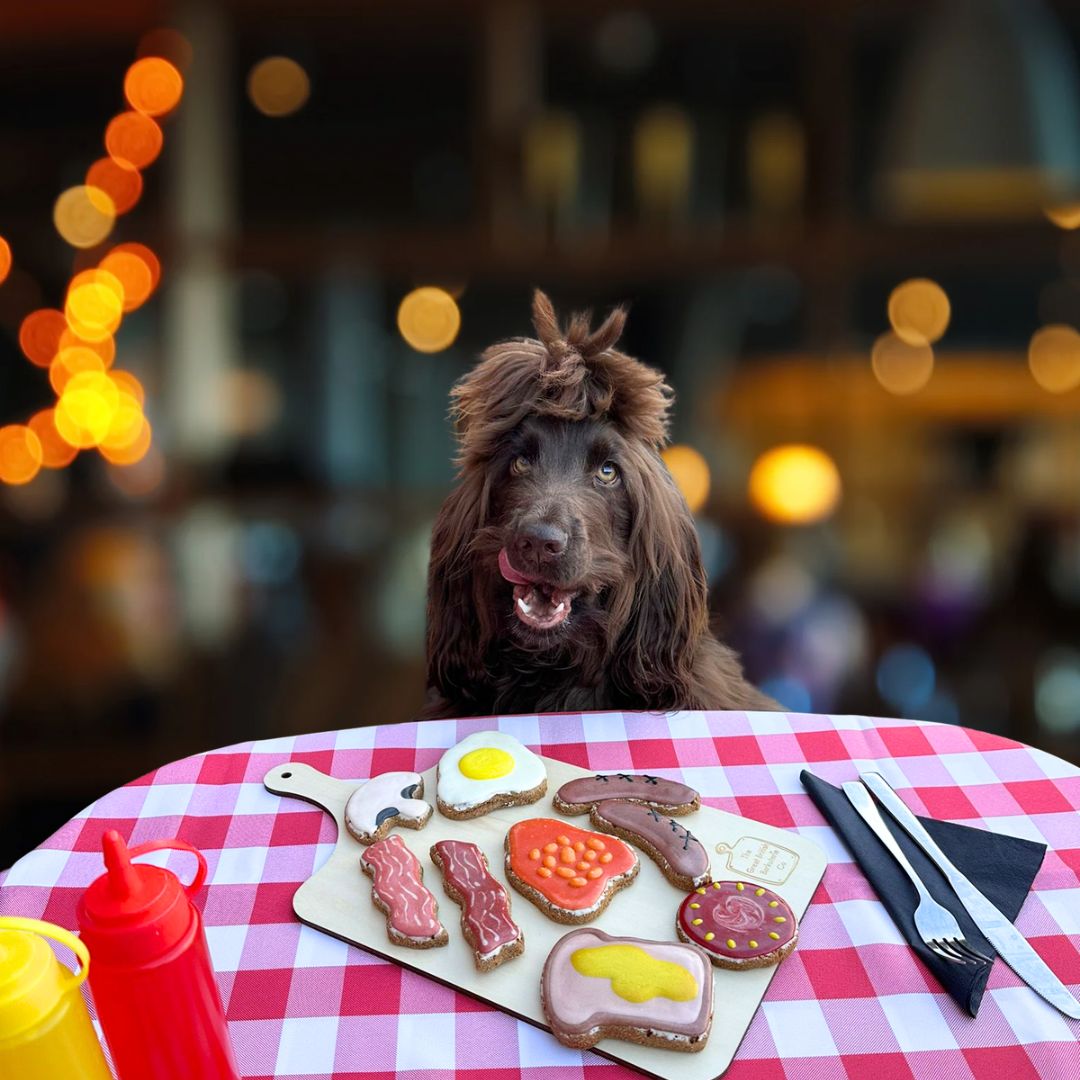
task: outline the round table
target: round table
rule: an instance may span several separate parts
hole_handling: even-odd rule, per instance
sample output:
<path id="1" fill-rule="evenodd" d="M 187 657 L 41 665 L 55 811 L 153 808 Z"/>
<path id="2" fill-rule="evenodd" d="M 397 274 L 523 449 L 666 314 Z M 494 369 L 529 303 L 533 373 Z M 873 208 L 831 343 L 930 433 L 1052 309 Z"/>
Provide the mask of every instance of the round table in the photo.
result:
<path id="1" fill-rule="evenodd" d="M 1080 1075 L 1080 1026 L 1043 1003 L 1002 963 L 995 964 L 979 1017 L 973 1021 L 941 990 L 903 941 L 851 856 L 811 802 L 798 779 L 803 767 L 836 784 L 877 766 L 918 812 L 1043 841 L 1049 848 L 1017 925 L 1075 994 L 1080 982 L 1080 770 L 1048 754 L 999 737 L 957 727 L 861 717 L 772 713 L 591 714 L 491 718 L 362 728 L 242 744 L 169 764 L 100 799 L 6 872 L 0 891 L 0 913 L 43 918 L 73 929 L 77 897 L 101 871 L 100 835 L 113 826 L 132 842 L 177 835 L 205 852 L 211 871 L 202 900 L 209 942 L 240 1068 L 246 1078 L 458 1077 L 462 1080 L 637 1075 L 592 1054 L 563 1048 L 547 1033 L 297 922 L 291 909 L 292 893 L 330 856 L 336 827 L 320 809 L 266 792 L 261 781 L 268 769 L 291 758 L 341 778 L 363 778 L 388 770 L 424 770 L 468 732 L 498 726 L 540 753 L 598 771 L 646 771 L 684 780 L 701 792 L 706 804 L 808 835 L 825 847 L 829 868 L 802 923 L 799 947 L 780 967 L 728 1073 L 730 1080 L 965 1078 L 1072 1080 Z"/>

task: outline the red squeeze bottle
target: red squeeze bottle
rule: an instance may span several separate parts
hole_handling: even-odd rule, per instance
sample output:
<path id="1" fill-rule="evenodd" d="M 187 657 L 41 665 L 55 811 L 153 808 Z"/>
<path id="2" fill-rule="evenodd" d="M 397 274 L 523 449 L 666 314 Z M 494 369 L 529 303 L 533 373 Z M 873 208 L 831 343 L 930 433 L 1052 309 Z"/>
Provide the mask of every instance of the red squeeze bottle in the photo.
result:
<path id="1" fill-rule="evenodd" d="M 108 830 L 102 839 L 106 872 L 89 886 L 78 902 L 77 915 L 82 939 L 93 957 L 89 981 L 99 1019 L 119 1080 L 239 1080 L 222 1005 L 214 978 L 200 912 L 189 899 L 205 882 L 207 861 L 197 849 L 177 839 L 151 841 L 128 849 L 118 831 Z M 194 879 L 185 887 L 170 870 L 151 865 L 133 864 L 131 858 L 163 848 L 194 853 L 199 863 Z"/>

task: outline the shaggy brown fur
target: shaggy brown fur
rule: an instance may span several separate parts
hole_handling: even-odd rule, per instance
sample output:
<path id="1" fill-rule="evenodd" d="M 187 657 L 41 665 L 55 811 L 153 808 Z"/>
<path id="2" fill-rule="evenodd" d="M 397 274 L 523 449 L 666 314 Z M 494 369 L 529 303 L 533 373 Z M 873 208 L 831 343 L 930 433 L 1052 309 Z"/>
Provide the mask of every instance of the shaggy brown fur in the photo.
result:
<path id="1" fill-rule="evenodd" d="M 451 393 L 460 446 L 460 483 L 445 502 L 433 531 L 428 610 L 428 717 L 615 708 L 645 710 L 775 708 L 774 704 L 745 680 L 736 655 L 712 636 L 708 623 L 706 582 L 694 522 L 658 452 L 666 442 L 672 392 L 661 374 L 616 349 L 627 315 L 618 307 L 593 331 L 587 315 L 575 315 L 563 334 L 548 297 L 536 291 L 532 315 L 538 339 L 514 339 L 493 345 Z M 558 626 L 538 629 L 514 609 L 520 595 L 546 613 L 562 598 L 572 597 L 570 612 Z M 500 571 L 500 550 L 515 575 L 526 574 L 529 583 L 515 587 Z M 558 537 L 554 544 L 537 543 L 537 537 Z"/>

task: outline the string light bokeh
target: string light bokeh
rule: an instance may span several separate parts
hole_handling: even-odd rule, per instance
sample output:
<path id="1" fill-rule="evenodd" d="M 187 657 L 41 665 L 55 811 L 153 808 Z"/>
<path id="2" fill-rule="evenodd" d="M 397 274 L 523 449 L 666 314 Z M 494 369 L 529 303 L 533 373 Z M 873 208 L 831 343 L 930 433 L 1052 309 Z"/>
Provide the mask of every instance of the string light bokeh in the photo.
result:
<path id="1" fill-rule="evenodd" d="M 18 485 L 29 483 L 37 474 L 41 467 L 43 459 L 42 445 L 37 435 L 30 427 L 23 425 L 7 425 L 0 428 L 0 480 L 7 484 Z"/>
<path id="2" fill-rule="evenodd" d="M 48 369 L 50 384 L 57 396 L 55 407 L 37 411 L 26 425 L 10 425 L 0 431 L 0 482 L 16 485 L 29 483 L 41 468 L 62 469 L 72 464 L 79 451 L 97 449 L 110 466 L 133 466 L 145 457 L 152 445 L 151 427 L 143 412 L 146 394 L 134 374 L 112 369 L 116 351 L 115 338 L 125 315 L 139 308 L 152 295 L 161 277 L 160 261 L 148 247 L 135 241 L 115 245 L 93 266 L 74 273 L 66 288 L 62 311 L 42 307 L 27 314 L 20 324 L 18 337 L 21 350 L 33 365 Z M 111 235 L 118 216 L 134 208 L 144 188 L 140 172 L 156 160 L 165 141 L 160 126 L 150 117 L 161 117 L 178 107 L 183 91 L 183 76 L 164 56 L 144 55 L 129 66 L 123 81 L 124 94 L 131 109 L 110 119 L 103 138 L 109 155 L 89 165 L 86 183 L 64 190 L 54 204 L 53 221 L 59 235 L 75 249 L 94 249 Z M 178 34 L 163 39 L 175 45 Z"/>
<path id="3" fill-rule="evenodd" d="M 80 184 L 67 189 L 57 198 L 54 208 L 53 220 L 57 231 L 66 242 L 77 248 L 92 248 L 106 239 L 112 230 L 116 217 L 115 204 L 109 195 L 100 188 L 86 184 Z"/>
<path id="4" fill-rule="evenodd" d="M 150 117 L 137 111 L 127 111 L 119 114 L 109 121 L 104 137 L 105 147 L 109 155 L 121 166 L 137 170 L 143 170 L 152 164 L 160 154 L 164 141 L 162 130 Z"/>

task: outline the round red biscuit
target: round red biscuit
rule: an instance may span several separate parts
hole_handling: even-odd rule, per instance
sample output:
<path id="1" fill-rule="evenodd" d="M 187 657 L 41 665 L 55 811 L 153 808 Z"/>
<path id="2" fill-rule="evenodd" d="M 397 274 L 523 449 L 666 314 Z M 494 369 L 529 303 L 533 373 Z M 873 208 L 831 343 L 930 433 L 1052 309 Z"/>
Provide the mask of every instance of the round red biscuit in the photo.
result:
<path id="1" fill-rule="evenodd" d="M 794 945 L 797 934 L 797 921 L 791 908 L 784 899 L 770 889 L 744 881 L 718 881 L 695 889 L 685 898 L 678 911 L 676 925 L 680 938 L 704 948 L 716 965 L 728 967 L 756 967 L 778 962 Z"/>

